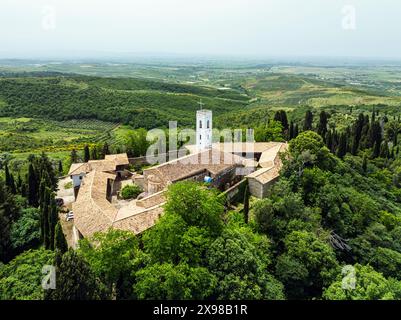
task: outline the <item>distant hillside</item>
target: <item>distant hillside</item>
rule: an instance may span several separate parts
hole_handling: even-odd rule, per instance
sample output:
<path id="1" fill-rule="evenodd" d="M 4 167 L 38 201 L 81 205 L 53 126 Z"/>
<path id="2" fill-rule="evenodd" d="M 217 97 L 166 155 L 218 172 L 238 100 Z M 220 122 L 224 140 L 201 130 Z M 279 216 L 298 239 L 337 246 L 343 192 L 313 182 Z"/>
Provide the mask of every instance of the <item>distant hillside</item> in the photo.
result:
<path id="1" fill-rule="evenodd" d="M 140 127 L 151 128 L 169 125 L 167 121 L 178 120 L 180 125 L 194 125 L 194 113 L 199 107 L 200 98 L 207 108 L 213 110 L 216 115 L 244 108 L 248 103 L 249 98 L 245 93 L 235 90 L 221 90 L 209 87 L 187 85 L 148 80 L 125 78 L 106 78 L 72 75 L 38 75 L 26 74 L 17 76 L 4 76 L 0 78 L 0 116 L 7 117 L 32 117 L 47 118 L 55 120 L 84 119 L 95 119 L 112 122 L 128 124 L 136 128 Z"/>

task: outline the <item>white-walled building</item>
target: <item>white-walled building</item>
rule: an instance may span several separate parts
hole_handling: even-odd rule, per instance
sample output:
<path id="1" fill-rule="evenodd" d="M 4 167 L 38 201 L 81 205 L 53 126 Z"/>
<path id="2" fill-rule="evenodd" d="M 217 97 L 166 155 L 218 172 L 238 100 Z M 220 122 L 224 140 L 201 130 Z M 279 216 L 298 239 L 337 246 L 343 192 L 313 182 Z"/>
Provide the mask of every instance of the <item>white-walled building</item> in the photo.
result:
<path id="1" fill-rule="evenodd" d="M 198 110 L 196 114 L 196 145 L 198 150 L 211 149 L 212 145 L 212 111 L 203 109 L 204 110 Z"/>

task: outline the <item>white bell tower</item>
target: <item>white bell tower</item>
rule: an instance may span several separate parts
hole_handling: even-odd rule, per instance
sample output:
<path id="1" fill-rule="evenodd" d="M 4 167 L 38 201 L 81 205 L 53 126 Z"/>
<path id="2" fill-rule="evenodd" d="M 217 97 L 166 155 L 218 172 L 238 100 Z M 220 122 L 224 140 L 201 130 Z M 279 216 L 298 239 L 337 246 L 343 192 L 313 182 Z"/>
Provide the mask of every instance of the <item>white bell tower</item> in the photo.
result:
<path id="1" fill-rule="evenodd" d="M 212 146 L 212 111 L 203 109 L 202 108 L 203 105 L 201 101 L 199 102 L 201 109 L 197 111 L 196 116 L 196 141 L 197 149 L 200 150 L 210 149 Z"/>

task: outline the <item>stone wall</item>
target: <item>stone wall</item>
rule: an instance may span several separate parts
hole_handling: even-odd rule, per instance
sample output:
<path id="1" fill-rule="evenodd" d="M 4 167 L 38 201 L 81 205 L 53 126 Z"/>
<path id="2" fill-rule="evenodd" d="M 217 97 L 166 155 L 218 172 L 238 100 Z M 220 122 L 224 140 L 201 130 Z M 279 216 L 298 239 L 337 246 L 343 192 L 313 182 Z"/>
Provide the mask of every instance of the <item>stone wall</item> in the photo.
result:
<path id="1" fill-rule="evenodd" d="M 246 189 L 248 185 L 248 179 L 244 179 L 239 182 L 219 195 L 219 197 L 223 198 L 227 205 L 228 204 L 233 204 L 243 202 Z"/>

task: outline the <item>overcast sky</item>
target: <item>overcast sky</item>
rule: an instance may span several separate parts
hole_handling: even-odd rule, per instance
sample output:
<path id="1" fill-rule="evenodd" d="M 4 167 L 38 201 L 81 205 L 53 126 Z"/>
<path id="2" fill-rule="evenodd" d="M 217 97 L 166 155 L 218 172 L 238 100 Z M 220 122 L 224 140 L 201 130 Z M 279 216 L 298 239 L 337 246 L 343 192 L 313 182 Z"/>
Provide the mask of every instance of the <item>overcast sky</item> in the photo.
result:
<path id="1" fill-rule="evenodd" d="M 401 58 L 401 1 L 396 0 L 186 0 L 0 0 L 0 57 L 37 57 L 91 55 L 131 52 L 142 53 L 173 53 L 193 55 L 217 55 L 284 56 L 307 56 Z"/>

